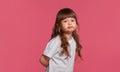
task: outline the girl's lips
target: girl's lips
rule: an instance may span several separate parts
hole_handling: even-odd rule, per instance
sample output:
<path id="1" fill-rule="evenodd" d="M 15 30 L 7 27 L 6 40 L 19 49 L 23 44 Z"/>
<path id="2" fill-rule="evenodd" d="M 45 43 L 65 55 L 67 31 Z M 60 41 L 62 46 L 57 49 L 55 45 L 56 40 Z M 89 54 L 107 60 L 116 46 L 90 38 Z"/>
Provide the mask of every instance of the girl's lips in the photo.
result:
<path id="1" fill-rule="evenodd" d="M 68 28 L 73 28 L 73 26 L 69 26 Z"/>

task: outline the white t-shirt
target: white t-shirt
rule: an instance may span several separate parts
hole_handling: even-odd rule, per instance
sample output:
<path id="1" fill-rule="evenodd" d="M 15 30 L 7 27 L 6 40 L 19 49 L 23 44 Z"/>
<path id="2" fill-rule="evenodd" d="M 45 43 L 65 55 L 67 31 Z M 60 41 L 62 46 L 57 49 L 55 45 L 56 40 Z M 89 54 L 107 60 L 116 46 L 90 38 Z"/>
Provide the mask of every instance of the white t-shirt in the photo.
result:
<path id="1" fill-rule="evenodd" d="M 73 37 L 71 37 L 73 38 L 68 41 L 70 46 L 69 47 L 68 49 L 71 57 L 69 57 L 66 59 L 65 60 L 66 56 L 67 55 L 62 54 L 64 55 L 60 55 L 61 51 L 62 51 L 61 44 L 60 36 L 59 35 L 49 41 L 46 46 L 45 51 L 44 49 L 43 54 L 49 57 L 50 58 L 48 67 L 46 68 L 46 72 L 73 72 L 74 64 L 75 55 L 76 47 L 76 43 Z"/>

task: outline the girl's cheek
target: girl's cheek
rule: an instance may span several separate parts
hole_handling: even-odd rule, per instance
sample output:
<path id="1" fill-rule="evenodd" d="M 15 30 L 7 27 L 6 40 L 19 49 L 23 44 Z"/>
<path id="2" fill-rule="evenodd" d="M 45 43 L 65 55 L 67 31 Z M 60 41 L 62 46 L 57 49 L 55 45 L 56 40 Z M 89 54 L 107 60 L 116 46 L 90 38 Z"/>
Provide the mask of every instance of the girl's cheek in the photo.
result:
<path id="1" fill-rule="evenodd" d="M 77 25 L 74 25 L 75 30 L 77 27 Z"/>
<path id="2" fill-rule="evenodd" d="M 63 27 L 64 26 L 66 28 L 68 26 L 67 23 L 64 23 Z"/>

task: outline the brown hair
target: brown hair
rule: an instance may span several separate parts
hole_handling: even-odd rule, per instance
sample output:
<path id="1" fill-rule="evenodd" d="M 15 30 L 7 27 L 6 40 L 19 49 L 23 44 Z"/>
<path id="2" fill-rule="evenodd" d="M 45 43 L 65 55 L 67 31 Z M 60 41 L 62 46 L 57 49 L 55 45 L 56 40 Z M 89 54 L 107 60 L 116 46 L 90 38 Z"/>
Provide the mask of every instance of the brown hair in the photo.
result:
<path id="1" fill-rule="evenodd" d="M 65 19 L 66 18 L 72 17 L 75 18 L 77 25 L 79 25 L 77 19 L 75 12 L 71 9 L 69 8 L 64 8 L 60 10 L 57 14 L 55 23 L 51 37 L 51 39 L 57 36 L 58 35 L 60 35 L 61 41 L 61 48 L 63 48 L 63 51 L 61 53 L 66 55 L 67 57 L 70 56 L 68 49 L 69 44 L 66 38 L 63 34 L 63 32 L 61 28 L 61 21 Z M 78 55 L 81 59 L 82 61 L 83 59 L 81 53 L 81 49 L 82 47 L 79 41 L 79 37 L 76 31 L 77 30 L 73 31 L 72 35 L 75 40 L 76 44 L 76 48 L 77 46 L 76 51 Z"/>

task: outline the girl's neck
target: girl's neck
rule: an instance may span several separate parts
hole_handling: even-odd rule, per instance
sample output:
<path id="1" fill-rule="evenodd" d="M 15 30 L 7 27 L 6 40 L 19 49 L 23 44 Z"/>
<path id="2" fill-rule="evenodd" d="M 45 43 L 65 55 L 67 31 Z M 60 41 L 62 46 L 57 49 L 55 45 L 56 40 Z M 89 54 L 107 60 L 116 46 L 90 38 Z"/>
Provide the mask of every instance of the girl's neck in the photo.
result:
<path id="1" fill-rule="evenodd" d="M 64 34 L 68 41 L 69 40 L 72 38 L 72 33 L 68 34 Z"/>

